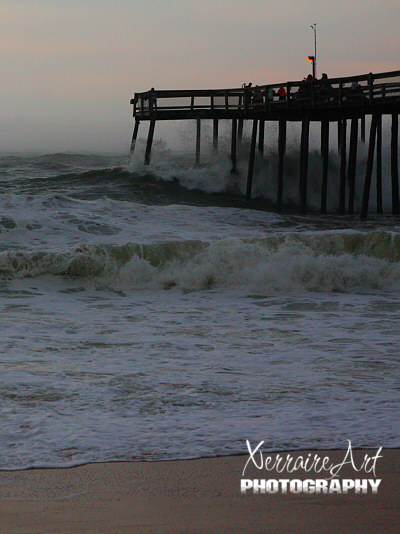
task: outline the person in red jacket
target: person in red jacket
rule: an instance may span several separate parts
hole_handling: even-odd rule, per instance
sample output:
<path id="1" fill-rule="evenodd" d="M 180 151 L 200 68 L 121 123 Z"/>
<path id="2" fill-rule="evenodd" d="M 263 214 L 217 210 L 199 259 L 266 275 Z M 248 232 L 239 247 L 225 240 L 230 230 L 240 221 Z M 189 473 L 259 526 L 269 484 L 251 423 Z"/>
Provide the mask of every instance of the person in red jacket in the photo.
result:
<path id="1" fill-rule="evenodd" d="M 286 96 L 287 96 L 285 88 L 282 85 L 275 94 L 279 97 L 279 100 L 286 100 Z"/>

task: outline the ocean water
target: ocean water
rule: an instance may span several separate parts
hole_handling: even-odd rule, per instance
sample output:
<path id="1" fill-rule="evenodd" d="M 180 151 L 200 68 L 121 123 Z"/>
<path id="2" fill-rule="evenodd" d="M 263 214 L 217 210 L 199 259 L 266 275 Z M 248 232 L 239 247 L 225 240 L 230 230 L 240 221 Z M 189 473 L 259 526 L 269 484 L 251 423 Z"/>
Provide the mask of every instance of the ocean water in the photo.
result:
<path id="1" fill-rule="evenodd" d="M 195 169 L 190 159 L 156 146 L 153 166 L 144 169 L 138 158 L 127 167 L 127 156 L 74 154 L 24 155 L 2 154 L 0 163 L 0 469 L 14 469 L 44 466 L 69 466 L 92 461 L 177 459 L 245 452 L 245 439 L 257 444 L 262 439 L 271 450 L 345 447 L 349 438 L 356 447 L 399 447 L 400 353 L 400 219 L 372 215 L 366 223 L 354 217 L 299 215 L 289 207 L 285 214 L 273 212 L 264 197 L 248 204 L 241 199 L 245 172 L 232 177 L 227 160 L 211 158 Z M 274 154 L 257 161 L 256 196 L 273 196 L 272 178 L 262 179 L 265 166 L 273 167 Z M 311 158 L 311 205 L 318 197 L 318 157 Z M 296 171 L 289 158 L 288 203 L 297 191 Z"/>

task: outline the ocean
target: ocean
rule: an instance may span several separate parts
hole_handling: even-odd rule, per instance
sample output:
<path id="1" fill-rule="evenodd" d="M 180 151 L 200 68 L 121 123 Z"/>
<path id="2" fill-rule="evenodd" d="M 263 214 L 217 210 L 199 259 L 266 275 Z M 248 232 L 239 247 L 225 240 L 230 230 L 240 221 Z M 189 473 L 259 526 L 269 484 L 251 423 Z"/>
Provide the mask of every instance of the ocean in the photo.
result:
<path id="1" fill-rule="evenodd" d="M 296 154 L 288 160 L 287 210 L 279 214 L 271 208 L 263 168 L 273 169 L 275 154 L 258 156 L 254 202 L 246 203 L 241 195 L 245 187 L 245 172 L 231 176 L 228 158 L 211 156 L 195 169 L 192 156 L 176 154 L 155 143 L 153 165 L 147 168 L 140 165 L 142 147 L 129 166 L 126 155 L 58 154 L 0 154 L 0 468 L 57 467 L 112 460 L 147 460 L 176 459 L 246 453 L 245 441 L 264 442 L 264 450 L 345 448 L 349 438 L 354 447 L 399 447 L 400 358 L 400 219 L 373 215 L 364 223 L 356 216 L 300 214 L 289 204 L 297 193 Z M 310 204 L 317 203 L 319 166 L 317 153 L 310 157 Z M 335 202 L 335 181 L 330 179 L 330 198 Z M 391 191 L 385 190 L 386 206 Z M 332 163 L 331 176 L 338 170 Z"/>

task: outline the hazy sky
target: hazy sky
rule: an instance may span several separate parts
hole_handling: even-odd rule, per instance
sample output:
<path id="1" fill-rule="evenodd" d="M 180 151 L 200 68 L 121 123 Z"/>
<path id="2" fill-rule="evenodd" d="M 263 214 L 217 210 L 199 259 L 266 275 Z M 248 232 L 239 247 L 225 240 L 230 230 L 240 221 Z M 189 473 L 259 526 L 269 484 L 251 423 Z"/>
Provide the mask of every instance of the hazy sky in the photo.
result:
<path id="1" fill-rule="evenodd" d="M 313 52 L 313 33 L 309 24 L 318 23 L 318 70 L 336 76 L 400 69 L 400 0 L 333 0 L 329 2 L 292 0 L 163 0 L 140 1 L 132 0 L 0 0 L 0 51 L 1 59 L 0 150 L 66 150 L 127 151 L 132 123 L 130 99 L 134 91 L 156 88 L 212 88 L 239 86 L 245 81 L 262 84 L 302 78 L 310 69 L 305 57 Z"/>

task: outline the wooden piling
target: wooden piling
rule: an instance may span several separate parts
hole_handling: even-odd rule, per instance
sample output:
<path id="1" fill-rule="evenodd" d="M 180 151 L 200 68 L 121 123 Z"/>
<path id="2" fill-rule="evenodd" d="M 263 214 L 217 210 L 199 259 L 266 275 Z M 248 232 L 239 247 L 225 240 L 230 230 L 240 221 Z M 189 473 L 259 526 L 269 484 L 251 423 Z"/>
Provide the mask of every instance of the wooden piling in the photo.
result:
<path id="1" fill-rule="evenodd" d="M 378 113 L 377 118 L 377 125 L 376 148 L 376 182 L 377 204 L 377 214 L 383 214 L 382 189 L 382 115 Z"/>
<path id="2" fill-rule="evenodd" d="M 345 207 L 346 185 L 346 144 L 347 124 L 347 120 L 343 119 L 341 122 L 340 150 L 340 179 L 339 202 L 339 212 L 344 215 L 345 212 Z"/>
<path id="3" fill-rule="evenodd" d="M 361 137 L 360 139 L 362 143 L 365 143 L 365 115 L 362 115 L 361 120 Z"/>
<path id="4" fill-rule="evenodd" d="M 130 158 L 132 158 L 135 149 L 138 133 L 139 128 L 140 124 L 140 121 L 136 119 L 135 122 L 130 148 Z"/>
<path id="5" fill-rule="evenodd" d="M 151 119 L 149 127 L 148 137 L 146 146 L 145 159 L 144 164 L 149 166 L 150 162 L 150 158 L 153 139 L 154 134 L 155 124 L 156 123 L 155 119 Z"/>
<path id="6" fill-rule="evenodd" d="M 377 115 L 373 113 L 372 117 L 370 131 L 369 144 L 366 173 L 365 177 L 363 195 L 361 213 L 361 218 L 364 219 L 367 217 L 368 212 L 369 198 L 371 182 L 372 175 L 374 154 L 375 146 L 375 142 L 377 126 Z"/>
<path id="7" fill-rule="evenodd" d="M 348 213 L 352 214 L 354 212 L 355 190 L 356 165 L 357 155 L 358 133 L 358 118 L 354 118 L 351 120 L 350 143 L 349 151 L 348 174 L 349 193 L 348 206 Z"/>
<path id="8" fill-rule="evenodd" d="M 399 191 L 398 168 L 398 114 L 393 112 L 392 117 L 391 142 L 391 171 L 392 193 L 392 212 L 395 216 L 399 214 Z"/>
<path id="9" fill-rule="evenodd" d="M 243 135 L 243 131 L 244 121 L 243 119 L 239 119 L 238 124 L 238 135 L 237 135 L 239 142 L 242 142 Z"/>
<path id="10" fill-rule="evenodd" d="M 265 125 L 265 120 L 261 119 L 260 121 L 259 119 L 259 135 L 258 150 L 262 155 L 264 151 L 264 145 Z"/>
<path id="11" fill-rule="evenodd" d="M 257 136 L 257 126 L 258 120 L 254 118 L 253 123 L 251 143 L 251 147 L 249 160 L 248 173 L 247 183 L 246 196 L 246 200 L 251 200 L 251 195 L 252 183 L 254 167 L 255 151 Z"/>
<path id="12" fill-rule="evenodd" d="M 283 179 L 284 161 L 284 157 L 286 149 L 286 138 L 287 124 L 286 120 L 281 118 L 279 121 L 278 147 L 278 172 L 277 195 L 277 206 L 280 210 L 282 206 L 283 188 Z"/>
<path id="13" fill-rule="evenodd" d="M 218 153 L 218 119 L 213 119 L 213 151 L 214 153 Z"/>
<path id="14" fill-rule="evenodd" d="M 300 162 L 300 189 L 301 209 L 303 213 L 306 211 L 307 201 L 307 184 L 308 170 L 309 136 L 309 126 L 310 122 L 308 116 L 305 116 L 302 121 L 301 145 Z"/>
<path id="15" fill-rule="evenodd" d="M 328 177 L 329 155 L 329 119 L 324 119 L 321 123 L 321 143 L 322 165 L 323 163 L 322 170 L 321 199 L 321 205 L 320 210 L 322 214 L 325 214 L 327 210 L 327 191 Z"/>
<path id="16" fill-rule="evenodd" d="M 232 168 L 231 172 L 234 173 L 236 172 L 237 150 L 237 119 L 232 119 L 232 125 L 231 146 L 231 154 Z"/>
<path id="17" fill-rule="evenodd" d="M 337 132 L 338 150 L 339 155 L 341 150 L 342 144 L 342 140 L 341 142 L 342 136 L 342 120 L 338 120 L 337 123 Z"/>
<path id="18" fill-rule="evenodd" d="M 197 126 L 196 129 L 196 165 L 199 165 L 200 163 L 200 157 L 201 137 L 201 119 L 196 119 Z"/>

